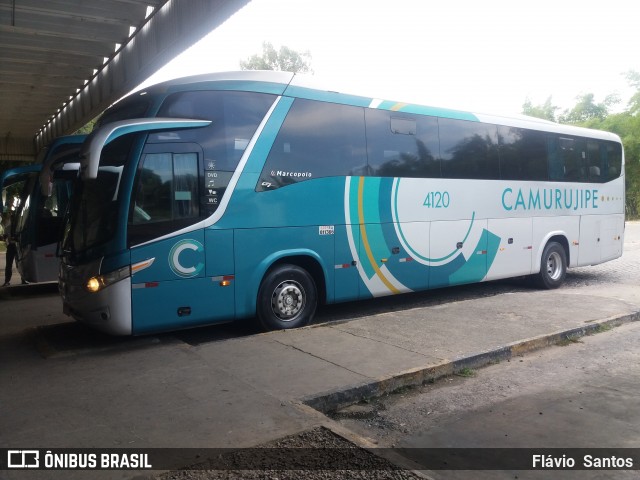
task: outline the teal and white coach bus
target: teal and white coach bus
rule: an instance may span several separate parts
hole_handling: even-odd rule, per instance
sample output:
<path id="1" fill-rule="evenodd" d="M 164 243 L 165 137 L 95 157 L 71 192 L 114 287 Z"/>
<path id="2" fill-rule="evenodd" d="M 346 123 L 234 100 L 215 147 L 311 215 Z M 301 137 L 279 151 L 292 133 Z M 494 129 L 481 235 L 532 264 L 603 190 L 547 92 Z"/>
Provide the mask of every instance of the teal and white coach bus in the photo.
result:
<path id="1" fill-rule="evenodd" d="M 141 334 L 256 317 L 265 329 L 285 329 L 306 325 L 312 320 L 318 305 L 531 274 L 544 289 L 561 286 L 568 268 L 600 263 L 621 256 L 624 230 L 624 159 L 620 138 L 611 133 L 577 128 L 525 117 L 509 118 L 354 96 L 315 87 L 315 79 L 282 72 L 241 72 L 197 76 L 167 82 L 130 95 L 106 111 L 82 147 L 80 174 L 74 190 L 62 245 L 60 284 L 65 313 L 112 334 Z"/>
<path id="2" fill-rule="evenodd" d="M 64 217 L 71 193 L 71 189 L 78 171 L 80 147 L 85 139 L 85 135 L 71 135 L 56 138 L 39 152 L 36 163 L 8 170 L 0 174 L 0 189 L 5 197 L 7 187 L 21 184 L 19 200 L 13 221 L 11 235 L 16 242 L 17 251 L 16 266 L 23 280 L 30 283 L 41 282 L 53 282 L 58 280 L 59 262 L 56 251 L 64 225 Z M 4 199 L 0 203 L 2 208 Z"/>

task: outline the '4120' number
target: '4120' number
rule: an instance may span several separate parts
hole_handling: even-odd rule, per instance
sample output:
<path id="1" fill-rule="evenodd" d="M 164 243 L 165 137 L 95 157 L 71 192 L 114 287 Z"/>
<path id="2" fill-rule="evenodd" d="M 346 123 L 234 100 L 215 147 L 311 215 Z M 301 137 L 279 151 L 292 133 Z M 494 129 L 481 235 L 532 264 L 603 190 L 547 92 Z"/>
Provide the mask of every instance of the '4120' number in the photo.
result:
<path id="1" fill-rule="evenodd" d="M 441 192 L 437 191 L 427 193 L 423 205 L 428 208 L 448 208 L 450 203 L 450 196 L 447 191 Z"/>

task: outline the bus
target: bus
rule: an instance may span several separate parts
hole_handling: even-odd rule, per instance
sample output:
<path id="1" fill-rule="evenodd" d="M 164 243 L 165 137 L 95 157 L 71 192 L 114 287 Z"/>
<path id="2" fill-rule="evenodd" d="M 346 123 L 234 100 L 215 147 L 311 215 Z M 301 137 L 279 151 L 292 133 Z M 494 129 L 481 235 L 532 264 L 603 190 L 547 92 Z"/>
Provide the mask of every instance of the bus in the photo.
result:
<path id="1" fill-rule="evenodd" d="M 622 143 L 617 135 L 524 117 L 509 118 L 352 95 L 318 87 L 315 79 L 284 72 L 240 72 L 202 75 L 166 82 L 133 94 L 108 109 L 82 147 L 80 171 L 64 232 L 59 286 L 66 314 L 111 334 L 134 335 L 254 318 L 267 330 L 301 327 L 310 323 L 319 305 L 526 275 L 546 289 L 561 286 L 568 268 L 596 264 L 621 256 L 624 231 L 624 164 Z"/>
<path id="2" fill-rule="evenodd" d="M 17 251 L 16 266 L 24 282 L 32 283 L 57 281 L 59 274 L 59 259 L 55 253 L 62 233 L 65 212 L 72 192 L 72 187 L 78 172 L 80 148 L 87 135 L 71 135 L 57 138 L 39 152 L 35 164 L 14 168 L 4 172 L 0 181 L 0 187 L 5 192 L 10 185 L 21 184 L 19 199 L 14 215 L 11 234 L 16 241 Z"/>
<path id="3" fill-rule="evenodd" d="M 12 217 L 12 225 L 14 224 L 13 219 L 20 203 L 20 198 L 26 184 L 31 176 L 39 174 L 41 170 L 41 165 L 30 164 L 24 166 L 7 169 L 0 174 L 0 216 L 4 217 L 8 215 Z M 0 232 L 0 234 L 12 234 L 8 231 L 6 232 Z"/>

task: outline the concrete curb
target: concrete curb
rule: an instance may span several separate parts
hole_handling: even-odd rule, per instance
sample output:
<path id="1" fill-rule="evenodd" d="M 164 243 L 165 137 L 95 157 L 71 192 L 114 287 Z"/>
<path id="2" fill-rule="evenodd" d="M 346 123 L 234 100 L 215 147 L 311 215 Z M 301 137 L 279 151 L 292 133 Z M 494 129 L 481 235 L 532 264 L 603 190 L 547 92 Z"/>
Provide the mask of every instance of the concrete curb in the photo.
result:
<path id="1" fill-rule="evenodd" d="M 321 412 L 326 413 L 357 403 L 362 400 L 379 397 L 393 392 L 402 388 L 418 386 L 459 372 L 465 369 L 476 369 L 491 364 L 506 360 L 567 341 L 572 341 L 587 335 L 598 333 L 605 329 L 616 327 L 626 323 L 640 321 L 640 310 L 632 313 L 592 322 L 586 325 L 529 338 L 483 352 L 433 365 L 407 370 L 391 377 L 332 390 L 318 395 L 302 398 L 303 403 Z"/>

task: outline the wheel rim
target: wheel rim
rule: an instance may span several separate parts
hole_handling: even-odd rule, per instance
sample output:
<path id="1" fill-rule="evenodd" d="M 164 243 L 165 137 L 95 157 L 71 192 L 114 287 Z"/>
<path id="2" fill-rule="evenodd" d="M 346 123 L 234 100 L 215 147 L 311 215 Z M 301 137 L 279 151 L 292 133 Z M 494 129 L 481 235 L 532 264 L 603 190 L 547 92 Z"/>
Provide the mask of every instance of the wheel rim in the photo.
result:
<path id="1" fill-rule="evenodd" d="M 561 277 L 562 273 L 562 260 L 560 254 L 556 252 L 552 252 L 549 256 L 547 260 L 547 273 L 549 277 L 553 280 L 557 280 Z"/>
<path id="2" fill-rule="evenodd" d="M 293 321 L 302 311 L 305 305 L 305 295 L 303 287 L 298 283 L 292 280 L 288 280 L 280 283 L 274 290 L 272 296 L 271 305 L 274 315 L 281 320 L 286 322 Z"/>

